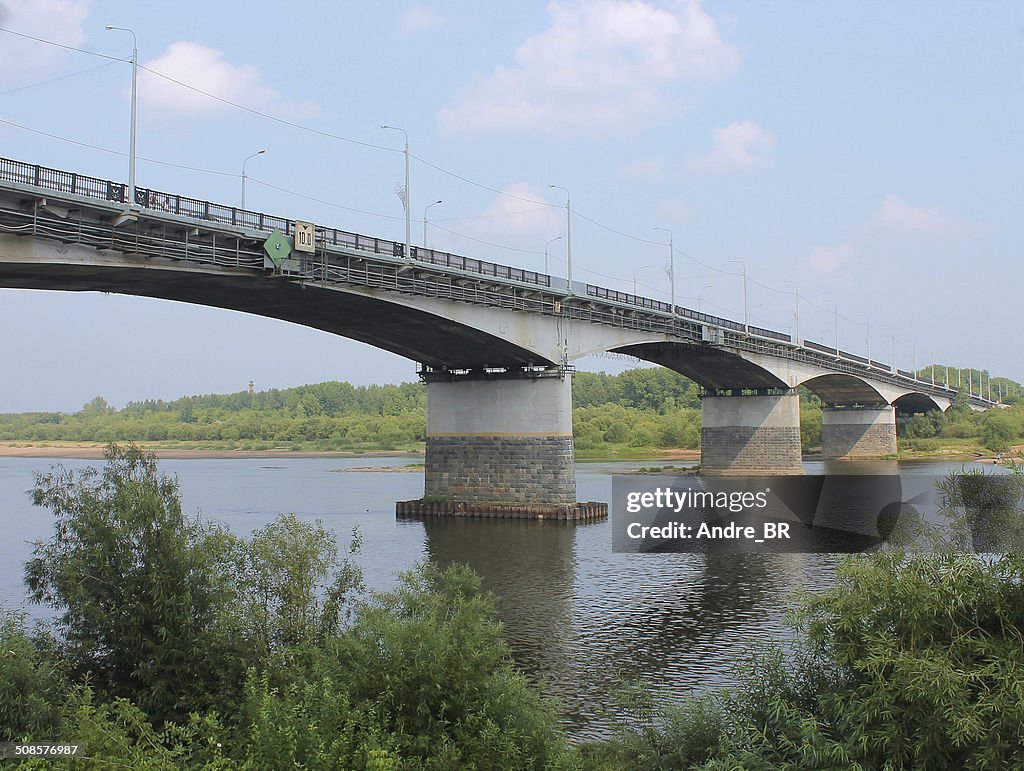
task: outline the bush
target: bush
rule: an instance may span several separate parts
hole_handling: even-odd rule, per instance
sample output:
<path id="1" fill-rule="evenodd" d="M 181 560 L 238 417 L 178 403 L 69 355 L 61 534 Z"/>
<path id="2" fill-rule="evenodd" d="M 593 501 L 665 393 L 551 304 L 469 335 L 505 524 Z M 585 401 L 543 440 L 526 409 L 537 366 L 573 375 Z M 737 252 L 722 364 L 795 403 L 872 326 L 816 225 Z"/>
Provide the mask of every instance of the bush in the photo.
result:
<path id="1" fill-rule="evenodd" d="M 136 448 L 111 445 L 106 450 L 107 464 L 101 474 L 93 467 L 74 475 L 62 468 L 37 476 L 32 495 L 34 505 L 49 507 L 55 515 L 55 534 L 49 542 L 37 542 L 25 573 L 33 601 L 46 603 L 57 610 L 69 660 L 76 675 L 90 674 L 99 688 L 113 695 L 135 698 L 146 711 L 161 719 L 207 703 L 206 694 L 217 689 L 225 665 L 217 656 L 221 614 L 227 590 L 224 546 L 229 537 L 220 530 L 183 517 L 176 480 L 158 474 L 155 457 Z"/>
<path id="2" fill-rule="evenodd" d="M 41 635 L 32 640 L 24 628 L 24 616 L 10 612 L 3 612 L 0 616 L 0 741 L 15 741 L 21 739 L 56 736 L 59 717 L 58 708 L 66 688 L 58 658 L 55 654 L 53 641 Z"/>

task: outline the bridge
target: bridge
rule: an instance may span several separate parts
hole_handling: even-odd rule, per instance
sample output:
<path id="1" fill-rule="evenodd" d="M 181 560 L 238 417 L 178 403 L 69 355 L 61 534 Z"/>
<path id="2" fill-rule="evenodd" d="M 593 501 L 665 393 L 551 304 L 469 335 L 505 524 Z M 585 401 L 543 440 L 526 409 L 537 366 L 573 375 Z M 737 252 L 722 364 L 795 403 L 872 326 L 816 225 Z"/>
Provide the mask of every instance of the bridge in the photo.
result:
<path id="1" fill-rule="evenodd" d="M 412 247 L 407 258 L 403 243 L 139 187 L 130 203 L 126 184 L 0 158 L 0 287 L 111 292 L 195 303 L 282 319 L 368 343 L 416 361 L 427 389 L 425 498 L 483 505 L 575 506 L 571 385 L 574 360 L 600 352 L 627 354 L 680 372 L 702 386 L 701 470 L 704 474 L 801 473 L 798 386 L 806 387 L 824 402 L 822 441 L 825 458 L 874 457 L 896 453 L 896 416 L 949 408 L 957 391 L 948 384 L 925 381 L 912 372 L 825 345 L 636 295 L 440 251 Z M 970 405 L 978 410 L 994 406 L 990 400 L 971 394 Z"/>

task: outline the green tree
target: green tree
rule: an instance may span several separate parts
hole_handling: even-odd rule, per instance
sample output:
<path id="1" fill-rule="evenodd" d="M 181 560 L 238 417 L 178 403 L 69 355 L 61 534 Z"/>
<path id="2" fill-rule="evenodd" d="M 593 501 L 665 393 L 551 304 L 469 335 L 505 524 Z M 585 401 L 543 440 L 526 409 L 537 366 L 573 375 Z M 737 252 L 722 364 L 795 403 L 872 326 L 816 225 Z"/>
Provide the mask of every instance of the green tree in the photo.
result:
<path id="1" fill-rule="evenodd" d="M 989 449 L 996 452 L 1004 452 L 1009 449 L 1012 443 L 1017 437 L 1017 431 L 1013 419 L 1002 409 L 992 409 L 983 417 L 981 437 L 983 444 Z"/>
<path id="2" fill-rule="evenodd" d="M 248 648 L 258 651 L 257 661 L 268 660 L 271 654 L 292 647 L 318 645 L 339 632 L 350 608 L 352 600 L 363 587 L 361 574 L 349 558 L 360 549 L 361 540 L 355 531 L 346 558 L 340 559 L 336 536 L 318 523 L 301 523 L 294 514 L 280 516 L 247 539 L 235 542 L 233 558 L 236 578 L 235 614 Z"/>
<path id="3" fill-rule="evenodd" d="M 67 686 L 56 655 L 54 641 L 44 636 L 31 637 L 24 629 L 24 616 L 5 611 L 0 614 L 0 741 L 12 741 L 34 737 L 55 736 L 59 721 L 59 706 Z"/>
<path id="4" fill-rule="evenodd" d="M 26 581 L 33 600 L 54 607 L 75 674 L 88 674 L 98 686 L 111 694 L 135 698 L 141 707 L 159 720 L 205 704 L 224 673 L 218 654 L 223 603 L 229 589 L 225 567 L 227 535 L 216 528 L 187 519 L 182 513 L 177 481 L 158 473 L 155 456 L 134 447 L 109 445 L 103 472 L 89 467 L 76 475 L 60 467 L 36 477 L 32 503 L 51 509 L 55 518 L 53 538 L 35 543 L 32 559 L 26 564 Z"/>

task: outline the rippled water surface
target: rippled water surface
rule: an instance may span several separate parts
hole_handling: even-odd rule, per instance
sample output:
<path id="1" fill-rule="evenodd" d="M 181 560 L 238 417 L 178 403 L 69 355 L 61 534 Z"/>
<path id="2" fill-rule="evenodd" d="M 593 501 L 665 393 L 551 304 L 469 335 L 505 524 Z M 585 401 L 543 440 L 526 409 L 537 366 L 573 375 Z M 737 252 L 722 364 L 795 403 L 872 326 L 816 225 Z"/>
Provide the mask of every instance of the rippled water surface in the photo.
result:
<path id="1" fill-rule="evenodd" d="M 334 469 L 408 464 L 408 459 L 300 459 L 164 460 L 161 469 L 179 477 L 185 509 L 225 523 L 238 533 L 249 533 L 285 511 L 327 524 L 346 542 L 354 526 L 363 534 L 364 546 L 359 560 L 370 588 L 393 588 L 396 573 L 427 557 L 443 564 L 465 561 L 483 576 L 486 586 L 496 593 L 505 633 L 522 668 L 561 701 L 566 722 L 577 736 L 596 736 L 607 729 L 617 686 L 624 681 L 642 679 L 669 697 L 728 683 L 732 669 L 753 642 L 786 639 L 783 617 L 789 595 L 796 589 L 818 590 L 829 583 L 835 559 L 828 555 L 742 555 L 612 554 L 610 522 L 576 525 L 498 520 L 395 520 L 393 502 L 422 496 L 423 473 L 335 473 Z M 46 616 L 44 609 L 25 604 L 21 570 L 33 539 L 48 537 L 53 526 L 48 512 L 31 507 L 27 493 L 33 483 L 33 471 L 46 471 L 53 462 L 40 459 L 0 458 L 0 602 L 7 607 L 23 608 L 34 616 Z M 611 473 L 631 464 L 587 463 L 576 467 L 580 500 L 611 500 Z M 899 465 L 903 477 L 945 473 L 950 464 L 923 463 Z M 69 470 L 100 463 L 96 461 L 61 460 Z M 822 463 L 807 463 L 807 472 L 822 473 Z M 866 470 L 894 470 L 894 462 L 882 468 L 859 464 Z"/>

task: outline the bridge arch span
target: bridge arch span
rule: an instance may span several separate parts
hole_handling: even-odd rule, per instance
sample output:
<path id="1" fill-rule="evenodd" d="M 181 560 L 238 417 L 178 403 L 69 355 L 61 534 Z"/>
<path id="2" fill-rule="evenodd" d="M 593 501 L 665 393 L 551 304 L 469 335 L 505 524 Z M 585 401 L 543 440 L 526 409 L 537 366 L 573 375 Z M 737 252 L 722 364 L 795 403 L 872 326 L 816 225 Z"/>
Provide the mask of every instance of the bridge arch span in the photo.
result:
<path id="1" fill-rule="evenodd" d="M 855 376 L 841 373 L 831 373 L 810 378 L 799 383 L 819 397 L 826 406 L 867 406 L 888 405 L 889 401 L 882 393 L 864 380 Z"/>
<path id="2" fill-rule="evenodd" d="M 684 375 L 708 390 L 734 390 L 789 389 L 789 385 L 768 369 L 738 354 L 708 345 L 671 342 L 648 342 L 615 348 L 611 352 L 628 355 L 663 366 Z"/>
<path id="3" fill-rule="evenodd" d="M 899 397 L 892 403 L 898 415 L 909 415 L 940 410 L 944 408 L 939 404 L 930 396 L 926 394 L 918 392 L 909 392 Z"/>
<path id="4" fill-rule="evenodd" d="M 275 277 L 251 270 L 189 265 L 166 259 L 105 253 L 76 245 L 56 246 L 44 241 L 32 243 L 0 236 L 0 287 L 9 288 L 105 292 L 198 304 L 292 322 L 363 342 L 433 367 L 472 368 L 483 366 L 551 366 L 555 361 L 498 333 L 482 330 L 463 320 L 447 318 L 424 308 L 392 300 L 385 293 L 367 289 L 347 290 Z"/>

